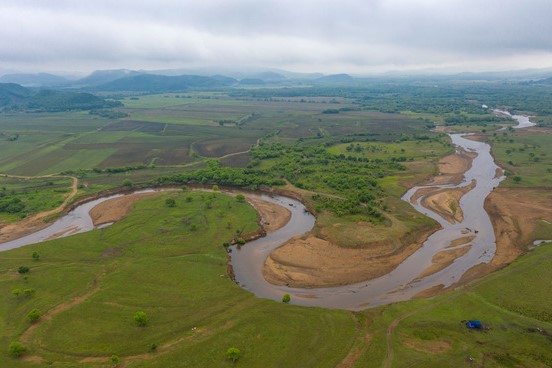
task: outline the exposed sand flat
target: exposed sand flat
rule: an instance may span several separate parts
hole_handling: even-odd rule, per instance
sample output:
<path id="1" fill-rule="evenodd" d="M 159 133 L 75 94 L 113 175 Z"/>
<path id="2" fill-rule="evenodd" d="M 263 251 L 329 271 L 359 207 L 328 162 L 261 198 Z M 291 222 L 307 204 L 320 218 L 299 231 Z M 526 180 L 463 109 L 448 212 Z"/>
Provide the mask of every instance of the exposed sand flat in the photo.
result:
<path id="1" fill-rule="evenodd" d="M 140 193 L 130 194 L 120 197 L 114 198 L 99 204 L 93 208 L 89 212 L 95 226 L 108 223 L 116 222 L 125 217 L 132 206 L 137 200 L 157 194 L 156 192 L 150 192 L 146 193 Z"/>
<path id="2" fill-rule="evenodd" d="M 455 259 L 456 259 L 468 252 L 472 245 L 467 245 L 460 248 L 445 250 L 438 253 L 433 256 L 432 261 L 432 265 L 425 269 L 416 279 L 420 279 L 438 272 L 444 269 L 453 263 Z"/>
<path id="3" fill-rule="evenodd" d="M 247 201 L 251 203 L 255 208 L 258 212 L 261 217 L 261 222 L 264 229 L 268 233 L 275 231 L 279 229 L 287 224 L 291 218 L 291 213 L 288 209 L 281 206 L 277 204 L 269 202 L 253 197 L 246 195 Z"/>
<path id="4" fill-rule="evenodd" d="M 496 238 L 496 253 L 490 264 L 480 264 L 473 267 L 466 272 L 458 283 L 452 285 L 445 290 L 454 288 L 486 275 L 509 264 L 526 251 L 526 247 L 534 241 L 534 230 L 542 220 L 552 222 L 552 194 L 548 189 L 538 188 L 497 188 L 486 198 L 485 207 L 492 221 Z"/>
<path id="5" fill-rule="evenodd" d="M 293 238 L 283 246 L 277 249 L 267 258 L 262 273 L 268 282 L 278 285 L 288 285 L 292 287 L 322 287 L 344 285 L 371 279 L 381 276 L 389 272 L 418 249 L 429 234 L 420 237 L 420 241 L 403 247 L 400 251 L 385 255 L 381 255 L 379 251 L 375 252 L 369 248 L 357 249 L 343 248 L 324 240 L 311 235 Z"/>
<path id="6" fill-rule="evenodd" d="M 433 212 L 437 213 L 449 222 L 453 224 L 456 222 L 463 222 L 463 213 L 459 203 L 461 198 L 468 192 L 474 188 L 477 182 L 472 181 L 469 185 L 461 188 L 445 189 L 438 189 L 430 190 L 423 198 L 421 202 L 422 206 L 433 211 Z"/>
<path id="7" fill-rule="evenodd" d="M 476 153 L 470 152 L 463 150 L 459 150 L 458 153 L 446 156 L 441 159 L 438 164 L 440 175 L 434 177 L 428 180 L 428 182 L 424 185 L 433 185 L 456 184 L 461 183 L 464 178 L 464 173 L 471 168 L 473 160 L 477 155 Z"/>

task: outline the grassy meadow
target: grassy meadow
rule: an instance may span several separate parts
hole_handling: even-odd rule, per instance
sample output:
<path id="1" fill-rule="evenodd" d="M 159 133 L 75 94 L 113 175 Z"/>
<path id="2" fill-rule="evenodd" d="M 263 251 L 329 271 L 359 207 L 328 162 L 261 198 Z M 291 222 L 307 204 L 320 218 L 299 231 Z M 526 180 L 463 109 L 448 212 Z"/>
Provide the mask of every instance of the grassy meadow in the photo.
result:
<path id="1" fill-rule="evenodd" d="M 537 133 L 533 133 L 521 131 L 509 131 L 500 133 L 495 137 L 490 138 L 493 149 L 493 153 L 500 165 L 508 171 L 508 179 L 502 184 L 511 187 L 548 187 L 552 186 L 552 146 L 549 141 L 552 136 L 549 132 Z"/>
<path id="2" fill-rule="evenodd" d="M 552 246 L 543 245 L 505 269 L 462 289 L 431 300 L 415 301 L 355 312 L 300 307 L 254 297 L 229 280 L 226 274 L 226 252 L 221 244 L 235 236 L 235 230 L 248 231 L 257 228 L 257 215 L 249 205 L 223 194 L 180 191 L 160 194 L 137 202 L 127 217 L 111 227 L 2 253 L 0 261 L 0 343 L 3 347 L 0 357 L 0 365 L 14 367 L 52 366 L 108 367 L 110 357 L 116 354 L 124 367 L 335 367 L 345 360 L 352 367 L 380 367 L 388 363 L 390 367 L 419 366 L 439 367 L 443 365 L 497 367 L 505 366 L 546 367 L 552 362 L 551 344 L 552 318 L 548 307 L 552 301 L 547 285 L 552 276 Z M 27 359 L 8 356 L 7 348 L 11 341 L 20 341 L 28 348 Z M 480 318 L 488 329 L 481 331 L 468 331 L 462 320 Z M 240 349 L 242 355 L 235 365 L 224 354 L 230 346 Z M 132 318 L 137 311 L 144 311 L 149 319 L 145 327 L 138 327 Z M 37 322 L 31 323 L 26 316 L 35 307 L 44 314 Z M 14 289 L 35 289 L 31 296 L 11 294 Z M 30 271 L 26 276 L 17 273 L 19 266 L 28 266 Z M 176 207 L 166 207 L 167 198 L 175 199 Z M 32 252 L 39 253 L 39 260 L 32 260 Z"/>
<path id="3" fill-rule="evenodd" d="M 184 366 L 233 366 L 225 357 L 225 351 L 234 345 L 243 351 L 243 364 L 258 366 L 265 363 L 273 366 L 292 357 L 303 366 L 334 366 L 349 347 L 355 334 L 355 321 L 347 312 L 323 310 L 316 308 L 306 309 L 255 298 L 230 281 L 226 275 L 226 253 L 221 244 L 235 236 L 235 230 L 250 231 L 258 228 L 256 214 L 252 207 L 226 195 L 189 192 L 177 192 L 164 194 L 138 202 L 129 217 L 109 228 L 3 253 L 0 260 L 2 300 L 0 314 L 1 342 L 6 348 L 11 340 L 25 340 L 31 354 L 38 355 L 55 366 L 76 365 L 106 367 L 107 358 L 114 354 L 133 362 L 132 356 L 151 353 L 151 345 L 156 344 L 159 350 L 142 362 L 134 362 L 133 366 L 179 367 Z M 31 324 L 25 315 L 35 307 L 45 313 L 32 332 L 20 338 Z M 134 325 L 133 314 L 142 309 L 150 319 L 145 328 Z M 30 364 L 8 357 L 3 349 L 0 366 L 25 366 Z M 30 297 L 12 295 L 11 290 L 31 288 L 37 291 Z M 17 274 L 17 267 L 27 265 L 31 269 L 27 277 Z M 169 208 L 164 203 L 166 198 L 174 198 L 177 207 Z M 31 254 L 36 251 L 41 255 L 39 261 L 32 261 Z M 90 363 L 80 362 L 89 357 Z M 59 305 L 65 306 L 60 313 Z"/>

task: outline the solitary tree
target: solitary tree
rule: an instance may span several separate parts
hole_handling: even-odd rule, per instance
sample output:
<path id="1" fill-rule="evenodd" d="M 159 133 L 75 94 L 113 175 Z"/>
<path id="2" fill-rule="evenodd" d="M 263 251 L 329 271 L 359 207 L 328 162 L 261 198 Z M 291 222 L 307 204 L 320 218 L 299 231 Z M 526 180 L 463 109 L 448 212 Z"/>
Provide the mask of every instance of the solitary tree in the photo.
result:
<path id="1" fill-rule="evenodd" d="M 282 298 L 282 302 L 287 303 L 289 303 L 291 299 L 290 294 L 286 293 L 287 294 L 284 294 Z"/>
<path id="2" fill-rule="evenodd" d="M 36 291 L 34 288 L 26 288 L 28 289 L 24 289 L 23 292 L 26 297 L 30 297 L 34 295 Z"/>
<path id="3" fill-rule="evenodd" d="M 42 314 L 42 312 L 36 308 L 32 310 L 27 314 L 27 318 L 32 322 L 34 322 L 41 318 Z"/>
<path id="4" fill-rule="evenodd" d="M 176 201 L 172 198 L 167 198 L 165 201 L 165 205 L 168 207 L 175 207 L 176 205 Z"/>
<path id="5" fill-rule="evenodd" d="M 29 272 L 30 270 L 31 269 L 27 266 L 21 266 L 18 268 L 18 272 L 21 274 L 25 274 Z"/>
<path id="6" fill-rule="evenodd" d="M 115 355 L 112 355 L 111 358 L 111 362 L 115 367 L 120 363 L 120 359 L 119 356 Z"/>
<path id="7" fill-rule="evenodd" d="M 240 350 L 234 347 L 232 347 L 228 349 L 226 353 L 227 358 L 232 360 L 233 364 L 234 363 L 239 359 L 241 354 Z"/>
<path id="8" fill-rule="evenodd" d="M 9 344 L 8 351 L 11 356 L 15 357 L 19 357 L 24 354 L 27 350 L 27 348 L 20 342 L 18 341 L 14 341 Z"/>
<path id="9" fill-rule="evenodd" d="M 137 324 L 138 326 L 142 327 L 146 326 L 147 322 L 148 322 L 148 318 L 145 312 L 141 311 L 137 311 L 134 316 L 134 320 Z"/>

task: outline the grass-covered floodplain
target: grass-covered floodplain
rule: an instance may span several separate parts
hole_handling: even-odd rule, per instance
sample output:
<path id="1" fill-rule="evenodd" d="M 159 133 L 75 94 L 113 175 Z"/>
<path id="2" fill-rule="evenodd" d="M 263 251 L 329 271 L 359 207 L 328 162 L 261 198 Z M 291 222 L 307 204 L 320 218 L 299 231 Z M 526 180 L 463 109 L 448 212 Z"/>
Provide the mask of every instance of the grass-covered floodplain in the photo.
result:
<path id="1" fill-rule="evenodd" d="M 113 354 L 119 355 L 125 365 L 139 367 L 210 367 L 233 366 L 224 354 L 229 347 L 237 347 L 242 353 L 239 364 L 245 366 L 273 366 L 334 367 L 348 351 L 356 335 L 355 320 L 349 312 L 298 307 L 268 300 L 258 299 L 229 280 L 226 274 L 226 253 L 222 243 L 234 237 L 237 230 L 247 232 L 257 228 L 257 215 L 252 207 L 223 194 L 178 191 L 159 195 L 138 202 L 127 218 L 108 228 L 1 253 L 0 260 L 0 344 L 3 348 L 0 357 L 0 366 L 32 366 L 36 364 L 8 356 L 7 349 L 10 341 L 21 340 L 29 349 L 28 356 L 40 357 L 44 365 L 105 367 Z M 137 311 L 144 311 L 150 320 L 145 327 L 138 327 L 132 318 Z M 34 307 L 45 314 L 32 328 L 26 316 Z M 35 289 L 31 297 L 12 295 L 12 289 Z M 18 273 L 18 268 L 23 265 L 30 267 L 30 272 L 24 276 Z M 174 198 L 176 207 L 166 207 L 166 198 Z M 32 252 L 38 252 L 40 259 L 33 262 Z M 152 343 L 158 347 L 151 352 Z"/>
<path id="2" fill-rule="evenodd" d="M 548 187 L 552 186 L 552 146 L 550 143 L 552 136 L 549 131 L 541 132 L 509 131 L 497 132 L 495 137 L 490 138 L 494 154 L 497 160 L 508 172 L 508 179 L 503 184 L 504 186 L 517 187 Z"/>
<path id="3" fill-rule="evenodd" d="M 0 366 L 19 367 L 51 366 L 108 367 L 111 355 L 118 355 L 124 367 L 230 367 L 234 364 L 224 356 L 227 348 L 236 347 L 242 352 L 236 367 L 336 367 L 345 362 L 347 367 L 453 366 L 458 367 L 548 367 L 552 361 L 552 321 L 549 306 L 552 302 L 548 281 L 552 278 L 552 245 L 542 245 L 503 270 L 453 292 L 433 299 L 408 302 L 355 312 L 300 307 L 254 297 L 229 280 L 226 274 L 226 253 L 221 244 L 236 235 L 236 230 L 249 231 L 257 228 L 257 215 L 249 205 L 224 194 L 179 191 L 160 194 L 136 202 L 130 214 L 120 222 L 105 229 L 5 252 L 0 259 L 0 343 L 3 347 L 0 357 Z M 21 341 L 30 349 L 21 359 L 8 356 L 7 347 L 11 341 Z M 467 330 L 463 320 L 480 319 L 487 328 L 480 331 Z M 137 311 L 144 311 L 149 318 L 146 327 L 139 327 L 132 318 Z M 34 325 L 26 316 L 34 307 L 45 313 Z M 13 296 L 12 289 L 35 289 L 33 296 Z M 16 272 L 22 264 L 31 267 L 26 277 Z M 167 198 L 175 199 L 176 207 L 167 207 Z M 32 260 L 33 251 L 41 255 L 38 261 Z"/>

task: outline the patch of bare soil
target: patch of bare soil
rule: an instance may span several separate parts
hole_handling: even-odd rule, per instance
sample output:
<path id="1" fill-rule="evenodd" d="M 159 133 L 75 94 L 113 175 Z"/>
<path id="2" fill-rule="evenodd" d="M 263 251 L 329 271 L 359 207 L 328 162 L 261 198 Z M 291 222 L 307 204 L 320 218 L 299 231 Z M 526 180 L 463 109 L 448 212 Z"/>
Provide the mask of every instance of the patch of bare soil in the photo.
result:
<path id="1" fill-rule="evenodd" d="M 480 264 L 473 267 L 464 274 L 460 281 L 448 288 L 454 288 L 486 275 L 511 263 L 525 251 L 527 246 L 535 240 L 534 232 L 539 222 L 544 220 L 552 223 L 552 194 L 548 189 L 536 188 L 498 188 L 489 195 L 485 202 L 485 209 L 488 213 L 492 221 L 496 239 L 497 250 L 495 256 L 489 264 Z"/>
<path id="2" fill-rule="evenodd" d="M 304 287 L 308 288 L 344 285 L 376 278 L 390 272 L 399 264 L 418 249 L 430 233 L 420 235 L 420 240 L 404 247 L 395 252 L 382 254 L 380 247 L 375 249 L 365 248 L 359 249 L 343 248 L 324 240 L 311 235 L 295 237 L 274 251 L 267 259 L 263 268 L 263 275 L 268 282 L 278 285 L 288 285 L 292 287 Z"/>
<path id="3" fill-rule="evenodd" d="M 472 236 L 468 236 L 459 238 L 454 240 L 450 242 L 449 246 L 446 247 L 448 248 L 456 247 L 458 246 L 470 243 L 475 237 L 473 234 Z"/>
<path id="4" fill-rule="evenodd" d="M 423 185 L 433 185 L 456 184 L 461 183 L 464 178 L 464 173 L 471 168 L 472 163 L 477 154 L 463 150 L 459 150 L 456 154 L 449 155 L 442 158 L 439 162 L 438 167 L 440 174 L 428 180 L 428 182 Z"/>
<path id="5" fill-rule="evenodd" d="M 94 226 L 118 221 L 125 217 L 131 207 L 137 200 L 156 194 L 157 193 L 152 192 L 150 193 L 143 193 L 131 194 L 109 200 L 101 203 L 90 210 L 90 215 L 92 219 Z"/>
<path id="6" fill-rule="evenodd" d="M 280 205 L 249 196 L 246 195 L 247 201 L 251 203 L 255 208 L 261 217 L 261 223 L 266 232 L 269 233 L 277 230 L 281 228 L 287 224 L 291 218 L 291 212 L 286 208 Z"/>
<path id="7" fill-rule="evenodd" d="M 400 340 L 403 345 L 409 348 L 423 353 L 436 354 L 441 354 L 446 352 L 451 349 L 452 345 L 451 342 L 442 340 L 424 340 L 412 338 L 401 336 Z"/>
<path id="8" fill-rule="evenodd" d="M 39 364 L 43 362 L 43 358 L 39 356 L 33 355 L 24 355 L 19 359 L 26 362 L 36 363 L 34 364 Z"/>
<path id="9" fill-rule="evenodd" d="M 446 250 L 439 252 L 433 256 L 432 261 L 432 265 L 425 269 L 416 279 L 420 279 L 438 272 L 444 269 L 450 265 L 458 258 L 467 253 L 472 245 L 459 248 Z"/>

